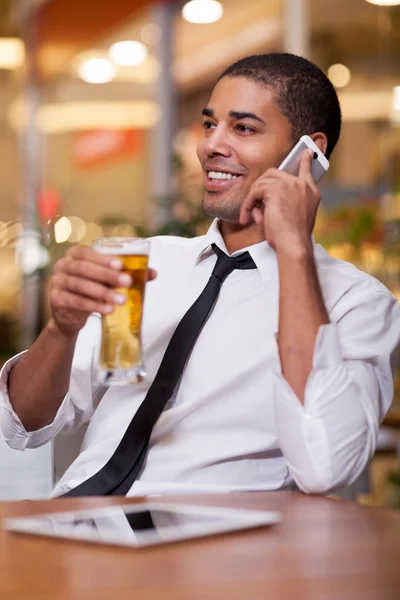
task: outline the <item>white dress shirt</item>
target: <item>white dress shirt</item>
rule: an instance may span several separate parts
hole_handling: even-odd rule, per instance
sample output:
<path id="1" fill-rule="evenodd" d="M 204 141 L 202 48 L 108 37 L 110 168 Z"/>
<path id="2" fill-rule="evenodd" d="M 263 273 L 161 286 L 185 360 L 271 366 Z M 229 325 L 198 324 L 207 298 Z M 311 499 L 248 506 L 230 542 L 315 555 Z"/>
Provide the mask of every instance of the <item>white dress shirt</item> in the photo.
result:
<path id="1" fill-rule="evenodd" d="M 306 386 L 303 406 L 282 375 L 277 344 L 279 286 L 276 254 L 265 241 L 247 248 L 258 269 L 233 271 L 224 282 L 218 300 L 195 345 L 180 382 L 153 430 L 147 457 L 139 477 L 129 492 L 129 496 L 173 492 L 216 492 L 248 490 L 273 490 L 297 486 L 305 492 L 324 493 L 348 484 L 358 476 L 373 455 L 379 426 L 392 401 L 394 371 L 397 363 L 400 335 L 400 312 L 397 300 L 381 283 L 347 263 L 330 257 L 321 246 L 315 245 L 315 256 L 321 288 L 331 323 L 320 327 L 315 345 L 312 370 Z M 148 375 L 144 383 L 123 387 L 103 387 L 97 380 L 97 359 L 101 333 L 100 316 L 92 315 L 78 337 L 69 389 L 52 423 L 37 431 L 27 432 L 11 407 L 7 391 L 8 373 L 18 357 L 6 363 L 1 375 L 1 425 L 5 440 L 15 449 L 35 448 L 47 442 L 60 432 L 67 433 L 89 422 L 80 454 L 58 483 L 52 495 L 60 495 L 96 473 L 113 454 L 152 381 L 178 322 L 206 285 L 217 258 L 209 245 L 214 242 L 227 253 L 216 220 L 206 235 L 197 238 L 157 237 L 151 239 L 150 265 L 158 271 L 157 280 L 147 284 L 143 325 L 144 362 Z"/>

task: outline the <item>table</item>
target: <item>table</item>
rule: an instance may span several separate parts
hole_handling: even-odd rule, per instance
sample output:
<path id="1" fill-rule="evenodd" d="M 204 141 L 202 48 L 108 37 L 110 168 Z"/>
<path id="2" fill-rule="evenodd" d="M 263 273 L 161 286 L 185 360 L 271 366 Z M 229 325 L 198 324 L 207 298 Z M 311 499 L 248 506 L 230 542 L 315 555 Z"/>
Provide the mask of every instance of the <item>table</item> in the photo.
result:
<path id="1" fill-rule="evenodd" d="M 5 600 L 142 600 L 254 600 L 258 599 L 275 600 L 400 600 L 400 514 L 383 509 L 366 507 L 325 497 L 309 497 L 297 492 L 255 492 L 218 496 L 168 497 L 160 501 L 189 501 L 193 503 L 275 510 L 283 512 L 283 522 L 273 527 L 206 538 L 139 550 L 95 545 L 80 542 L 33 537 L 0 531 L 0 599 Z M 0 518 L 73 508 L 98 506 L 132 500 L 102 498 L 80 499 L 0 503 Z"/>

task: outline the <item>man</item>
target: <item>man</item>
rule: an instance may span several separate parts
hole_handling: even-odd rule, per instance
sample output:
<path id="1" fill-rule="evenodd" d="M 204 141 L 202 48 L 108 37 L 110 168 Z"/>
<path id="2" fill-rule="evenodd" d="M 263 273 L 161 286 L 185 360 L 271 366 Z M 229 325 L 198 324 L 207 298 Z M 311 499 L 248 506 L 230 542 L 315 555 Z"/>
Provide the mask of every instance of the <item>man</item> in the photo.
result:
<path id="1" fill-rule="evenodd" d="M 100 341 L 100 314 L 108 314 L 123 300 L 112 289 L 132 284 L 127 275 L 119 273 L 120 263 L 87 247 L 73 247 L 56 266 L 51 285 L 51 320 L 29 351 L 5 365 L 2 376 L 2 433 L 13 448 L 39 447 L 60 432 L 67 433 L 85 423 L 90 423 L 79 456 L 52 492 L 61 496 L 93 477 L 110 461 L 148 390 L 179 321 L 205 287 L 221 250 L 235 258 L 248 249 L 254 268 L 232 271 L 227 278 L 187 361 L 181 378 L 153 430 L 144 462 L 127 495 L 190 491 L 270 490 L 295 486 L 309 493 L 325 493 L 349 483 L 359 475 L 374 453 L 379 425 L 391 403 L 400 336 L 399 304 L 383 285 L 351 265 L 330 257 L 311 237 L 321 194 L 311 176 L 312 155 L 304 153 L 298 178 L 276 169 L 302 134 L 308 134 L 329 158 L 339 136 L 341 117 L 336 91 L 322 72 L 309 61 L 286 53 L 247 57 L 228 68 L 220 78 L 203 113 L 204 136 L 197 147 L 205 181 L 204 210 L 216 219 L 206 235 L 192 239 L 161 237 L 151 239 L 152 282 L 147 285 L 143 337 L 147 381 L 135 386 L 107 388 L 98 383 L 96 354 Z"/>

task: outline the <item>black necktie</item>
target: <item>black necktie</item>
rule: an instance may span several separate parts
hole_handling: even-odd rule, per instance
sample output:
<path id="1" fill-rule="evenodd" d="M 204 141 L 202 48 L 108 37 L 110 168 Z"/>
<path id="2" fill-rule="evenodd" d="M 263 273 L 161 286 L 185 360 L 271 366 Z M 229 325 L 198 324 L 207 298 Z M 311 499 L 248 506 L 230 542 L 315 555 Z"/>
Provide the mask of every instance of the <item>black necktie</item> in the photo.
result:
<path id="1" fill-rule="evenodd" d="M 126 495 L 137 477 L 144 461 L 152 429 L 172 395 L 195 343 L 216 301 L 223 282 L 234 269 L 252 269 L 256 266 L 248 251 L 236 257 L 230 257 L 213 243 L 212 248 L 217 255 L 217 260 L 208 283 L 201 294 L 180 321 L 169 343 L 155 378 L 146 395 L 130 423 L 118 447 L 107 463 L 93 476 L 65 494 L 65 496 Z"/>

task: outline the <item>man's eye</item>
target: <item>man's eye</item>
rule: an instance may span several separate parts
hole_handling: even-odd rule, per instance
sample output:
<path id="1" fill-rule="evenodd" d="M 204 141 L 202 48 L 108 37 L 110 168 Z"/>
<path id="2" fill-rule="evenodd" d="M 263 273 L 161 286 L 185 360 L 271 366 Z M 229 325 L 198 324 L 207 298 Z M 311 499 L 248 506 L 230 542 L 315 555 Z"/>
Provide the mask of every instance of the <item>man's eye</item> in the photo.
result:
<path id="1" fill-rule="evenodd" d="M 236 127 L 238 131 L 245 133 L 250 133 L 254 132 L 254 129 L 251 127 L 247 125 L 243 124 L 238 124 Z"/>
<path id="2" fill-rule="evenodd" d="M 209 121 L 204 121 L 202 124 L 203 128 L 206 130 L 210 129 L 216 126 L 211 122 Z"/>

